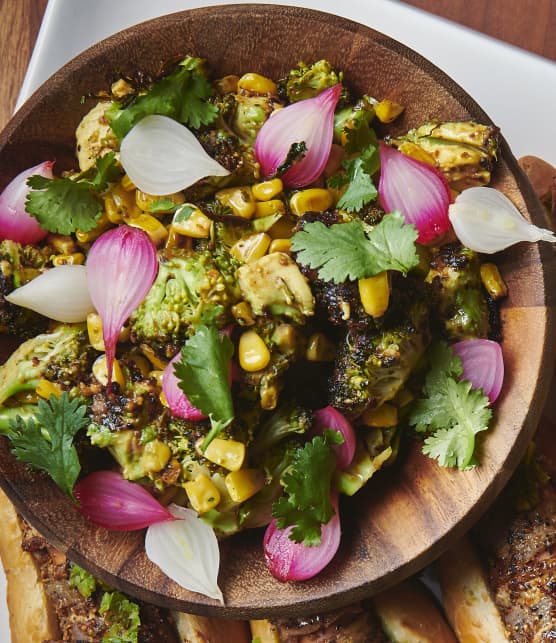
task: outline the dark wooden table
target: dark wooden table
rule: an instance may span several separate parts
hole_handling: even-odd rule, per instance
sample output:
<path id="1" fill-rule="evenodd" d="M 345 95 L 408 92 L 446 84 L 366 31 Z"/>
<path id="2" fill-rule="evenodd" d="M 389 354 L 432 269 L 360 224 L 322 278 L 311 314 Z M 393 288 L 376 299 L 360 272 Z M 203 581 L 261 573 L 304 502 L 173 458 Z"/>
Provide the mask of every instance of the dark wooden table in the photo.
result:
<path id="1" fill-rule="evenodd" d="M 449 19 L 556 61 L 556 0 L 406 0 L 408 4 Z M 3 69 L 0 75 L 0 129 L 4 127 L 12 113 L 48 0 L 0 0 L 0 57 Z"/>

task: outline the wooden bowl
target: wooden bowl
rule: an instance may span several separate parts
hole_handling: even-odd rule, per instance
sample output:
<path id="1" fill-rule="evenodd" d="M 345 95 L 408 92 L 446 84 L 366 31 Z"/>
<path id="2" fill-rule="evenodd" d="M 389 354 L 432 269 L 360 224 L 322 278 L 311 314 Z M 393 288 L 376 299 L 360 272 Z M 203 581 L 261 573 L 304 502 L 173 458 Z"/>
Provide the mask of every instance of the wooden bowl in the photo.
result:
<path id="1" fill-rule="evenodd" d="M 396 467 L 375 477 L 364 490 L 342 504 L 343 540 L 335 560 L 315 580 L 285 584 L 275 581 L 264 565 L 261 532 L 245 533 L 222 542 L 220 582 L 226 601 L 225 607 L 206 597 L 180 589 L 147 560 L 143 550 L 144 532 L 116 534 L 96 527 L 82 518 L 54 484 L 40 474 L 32 474 L 11 456 L 6 439 L 0 441 L 0 483 L 21 513 L 54 544 L 75 561 L 111 585 L 147 601 L 194 613 L 240 618 L 316 613 L 362 599 L 399 581 L 427 565 L 478 520 L 508 480 L 532 436 L 547 393 L 553 353 L 555 255 L 548 245 L 520 244 L 497 257 L 510 293 L 502 308 L 506 378 L 502 394 L 495 406 L 495 422 L 482 445 L 481 466 L 463 473 L 440 468 L 414 445 Z M 433 118 L 490 120 L 480 107 L 453 81 L 419 55 L 381 33 L 339 17 L 300 8 L 260 5 L 231 5 L 181 12 L 136 26 L 103 41 L 70 62 L 37 91 L 11 121 L 0 137 L 0 189 L 18 172 L 45 159 L 57 157 L 59 167 L 73 165 L 74 130 L 82 115 L 91 107 L 81 97 L 109 87 L 114 79 L 138 70 L 155 74 L 166 63 L 189 53 L 206 58 L 219 75 L 255 71 L 277 79 L 302 60 L 310 62 L 325 58 L 344 71 L 346 82 L 358 93 L 393 99 L 407 106 L 398 126 L 403 131 Z M 512 198 L 522 212 L 538 225 L 545 225 L 542 209 L 504 140 L 493 183 Z"/>

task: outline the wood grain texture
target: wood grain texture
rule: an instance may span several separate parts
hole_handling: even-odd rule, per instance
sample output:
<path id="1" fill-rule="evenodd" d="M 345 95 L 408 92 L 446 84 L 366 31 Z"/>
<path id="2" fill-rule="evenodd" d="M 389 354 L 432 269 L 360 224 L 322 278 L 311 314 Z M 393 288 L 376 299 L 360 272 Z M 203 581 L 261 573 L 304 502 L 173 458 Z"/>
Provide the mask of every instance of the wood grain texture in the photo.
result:
<path id="1" fill-rule="evenodd" d="M 24 517 L 71 558 L 108 583 L 142 599 L 182 611 L 236 618 L 255 618 L 281 614 L 299 614 L 324 611 L 359 600 L 396 583 L 430 563 L 477 520 L 508 481 L 534 431 L 549 388 L 553 349 L 556 262 L 553 250 L 537 244 L 523 245 L 500 254 L 500 265 L 511 292 L 503 307 L 504 337 L 503 346 L 507 375 L 504 390 L 497 404 L 495 425 L 482 442 L 481 467 L 462 473 L 441 469 L 420 454 L 417 444 L 409 448 L 395 468 L 377 477 L 367 488 L 341 506 L 344 534 L 340 551 L 331 565 L 315 579 L 302 583 L 281 584 L 272 578 L 264 566 L 260 532 L 242 534 L 222 543 L 220 584 L 226 600 L 225 606 L 176 586 L 145 558 L 142 533 L 113 534 L 89 524 L 54 485 L 41 474 L 32 474 L 10 456 L 6 440 L 0 440 L 0 483 Z M 162 18 L 109 39 L 73 61 L 24 106 L 0 136 L 0 189 L 20 170 L 42 160 L 47 150 L 62 166 L 71 164 L 74 128 L 90 104 L 81 105 L 80 96 L 108 87 L 118 74 L 139 70 L 154 73 L 167 61 L 189 52 L 207 58 L 212 68 L 222 74 L 255 71 L 278 78 L 297 61 L 327 58 L 346 72 L 346 81 L 356 92 L 400 100 L 408 107 L 397 128 L 404 131 L 432 117 L 489 121 L 484 113 L 463 90 L 421 57 L 383 35 L 349 21 L 302 9 L 254 5 L 198 10 Z M 527 217 L 543 225 L 543 210 L 503 140 L 494 185 L 504 190 Z"/>

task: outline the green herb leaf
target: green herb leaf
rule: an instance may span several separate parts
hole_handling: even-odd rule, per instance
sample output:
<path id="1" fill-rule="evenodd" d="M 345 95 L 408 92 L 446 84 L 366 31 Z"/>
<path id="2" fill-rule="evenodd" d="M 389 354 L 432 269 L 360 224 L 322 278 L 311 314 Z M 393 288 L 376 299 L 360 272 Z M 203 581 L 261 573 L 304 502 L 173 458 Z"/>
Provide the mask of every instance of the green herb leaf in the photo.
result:
<path id="1" fill-rule="evenodd" d="M 356 220 L 327 227 L 321 222 L 308 223 L 292 237 L 292 250 L 297 252 L 297 262 L 318 270 L 318 274 L 321 279 L 338 283 L 373 276 L 385 270 L 394 270 L 405 273 L 418 264 L 419 260 L 415 247 L 418 234 L 413 224 L 407 225 L 401 213 L 395 212 L 384 216 L 381 222 L 375 227 L 369 230 L 360 220 Z"/>
<path id="2" fill-rule="evenodd" d="M 295 451 L 291 467 L 283 477 L 282 481 L 285 487 L 285 495 L 273 504 L 272 513 L 280 529 L 293 526 L 290 537 L 293 541 L 310 546 L 319 544 L 321 539 L 321 525 L 327 523 L 335 513 L 330 500 L 331 479 L 336 467 L 336 457 L 331 445 L 342 443 L 343 439 L 340 433 L 335 431 L 325 431 L 324 436 L 318 436 Z"/>
<path id="3" fill-rule="evenodd" d="M 380 159 L 377 146 L 371 145 L 362 151 L 360 156 L 356 158 L 344 160 L 342 164 L 346 171 L 349 178 L 349 185 L 338 201 L 337 206 L 349 212 L 358 212 L 366 205 L 377 198 L 378 192 L 373 182 L 372 175 L 380 168 Z"/>
<path id="4" fill-rule="evenodd" d="M 115 161 L 114 153 L 108 153 L 102 157 L 98 158 L 94 168 L 77 179 L 71 179 L 63 177 L 50 179 L 37 175 L 31 176 L 26 182 L 32 189 L 28 194 L 25 206 L 28 213 L 35 217 L 43 229 L 56 233 L 68 235 L 78 230 L 85 232 L 94 229 L 103 210 L 97 195 L 105 190 L 109 182 L 116 180 L 120 173 Z"/>
<path id="5" fill-rule="evenodd" d="M 12 452 L 17 459 L 49 474 L 57 485 L 74 500 L 73 489 L 81 468 L 77 452 L 73 442 L 75 435 L 90 422 L 86 415 L 86 405 L 79 399 L 70 400 L 65 391 L 58 400 L 53 394 L 48 401 L 39 400 L 36 420 L 18 418 L 10 423 L 10 428 L 7 434 L 11 442 Z"/>
<path id="6" fill-rule="evenodd" d="M 158 114 L 170 117 L 194 129 L 210 124 L 216 118 L 218 111 L 216 106 L 208 102 L 208 98 L 213 94 L 213 89 L 210 83 L 202 71 L 202 63 L 200 59 L 188 57 L 180 63 L 179 67 L 173 72 L 152 85 L 146 93 L 138 95 L 132 104 L 118 111 L 112 110 L 108 113 L 108 117 L 113 117 L 109 124 L 117 137 L 121 140 L 139 120 L 149 115 Z"/>
<path id="7" fill-rule="evenodd" d="M 118 591 L 104 593 L 99 608 L 99 613 L 104 616 L 108 629 L 103 636 L 102 643 L 137 643 L 140 625 L 141 625 L 139 604 L 131 601 Z"/>
<path id="8" fill-rule="evenodd" d="M 225 335 L 220 336 L 215 326 L 199 326 L 195 334 L 188 339 L 181 352 L 182 359 L 174 364 L 174 371 L 179 380 L 179 385 L 193 406 L 199 409 L 211 419 L 211 429 L 203 444 L 203 451 L 207 447 L 211 440 L 219 434 L 221 430 L 230 424 L 234 417 L 233 402 L 229 382 L 230 361 L 233 353 L 233 345 L 230 339 Z"/>
<path id="9" fill-rule="evenodd" d="M 455 355 L 445 342 L 440 342 L 432 346 L 429 352 L 431 368 L 425 379 L 423 391 L 425 397 L 416 401 L 409 416 L 409 423 L 414 426 L 418 432 L 427 434 L 422 452 L 437 460 L 441 466 L 451 467 L 456 466 L 462 470 L 477 464 L 474 455 L 476 434 L 487 429 L 492 415 L 488 398 L 481 389 L 472 389 L 470 381 L 459 379 L 462 373 L 461 359 Z"/>

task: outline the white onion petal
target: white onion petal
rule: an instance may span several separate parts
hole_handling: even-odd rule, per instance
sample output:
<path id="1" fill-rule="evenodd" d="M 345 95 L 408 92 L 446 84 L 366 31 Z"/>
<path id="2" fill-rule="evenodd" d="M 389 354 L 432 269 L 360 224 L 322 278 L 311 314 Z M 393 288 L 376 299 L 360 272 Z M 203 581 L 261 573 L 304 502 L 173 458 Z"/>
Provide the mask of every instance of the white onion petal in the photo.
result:
<path id="1" fill-rule="evenodd" d="M 217 584 L 220 559 L 219 546 L 213 529 L 192 510 L 171 503 L 167 508 L 178 520 L 150 525 L 146 531 L 145 546 L 147 557 L 169 577 L 185 589 L 203 594 L 211 598 L 224 602 L 223 595 Z"/>
<path id="2" fill-rule="evenodd" d="M 152 115 L 144 118 L 134 126 L 121 142 L 120 155 L 122 165 L 131 180 L 140 190 L 153 195 L 168 195 L 187 188 L 203 178 L 210 176 L 226 176 L 230 172 L 207 154 L 193 133 L 184 126 L 169 117 L 158 115 Z"/>
<path id="3" fill-rule="evenodd" d="M 53 320 L 68 323 L 76 323 L 85 321 L 89 313 L 95 310 L 89 294 L 86 272 L 86 267 L 82 265 L 67 265 L 51 268 L 23 286 L 15 290 L 4 298 L 11 303 L 35 311 Z"/>
<path id="4" fill-rule="evenodd" d="M 556 242 L 556 236 L 549 230 L 540 228 L 526 221 L 517 208 L 508 197 L 498 190 L 487 187 L 475 187 L 464 190 L 449 207 L 449 219 L 459 240 L 467 247 L 478 252 L 490 254 L 500 251 L 510 246 L 522 241 L 534 242 L 542 240 L 550 242 Z"/>

